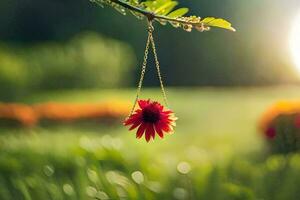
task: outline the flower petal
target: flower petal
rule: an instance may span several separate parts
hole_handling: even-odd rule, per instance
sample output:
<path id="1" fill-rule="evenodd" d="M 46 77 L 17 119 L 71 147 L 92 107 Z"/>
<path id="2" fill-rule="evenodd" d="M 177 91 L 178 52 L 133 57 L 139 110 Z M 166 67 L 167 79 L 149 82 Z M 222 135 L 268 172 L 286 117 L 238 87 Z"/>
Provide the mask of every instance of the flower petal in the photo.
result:
<path id="1" fill-rule="evenodd" d="M 136 134 L 136 138 L 141 138 L 143 135 L 147 126 L 147 124 L 142 123 L 138 129 Z"/>
<path id="2" fill-rule="evenodd" d="M 148 105 L 149 105 L 150 101 L 151 100 L 139 100 L 138 103 L 140 108 L 143 109 Z"/>
<path id="3" fill-rule="evenodd" d="M 132 130 L 139 126 L 141 124 L 141 120 L 140 119 L 136 121 L 129 129 L 130 130 Z"/>
<path id="4" fill-rule="evenodd" d="M 163 113 L 168 115 L 173 113 L 173 111 L 169 110 L 165 110 L 167 111 L 163 111 Z"/>
<path id="5" fill-rule="evenodd" d="M 155 138 L 155 133 L 154 124 L 149 124 L 149 128 L 150 134 L 151 135 L 154 140 Z"/>
<path id="6" fill-rule="evenodd" d="M 161 127 L 162 130 L 166 132 L 170 132 L 171 130 L 169 125 L 167 124 L 162 124 Z"/>
<path id="7" fill-rule="evenodd" d="M 152 124 L 147 124 L 147 126 L 145 132 L 145 138 L 148 143 L 151 138 L 152 133 L 151 132 L 151 128 Z"/>
<path id="8" fill-rule="evenodd" d="M 125 120 L 123 124 L 126 126 L 132 124 L 136 122 L 136 121 L 141 119 L 141 114 L 135 114 L 131 115 L 128 119 Z"/>
<path id="9" fill-rule="evenodd" d="M 160 126 L 158 125 L 160 124 L 155 124 L 155 129 L 158 134 L 162 139 L 164 136 L 163 132 Z"/>

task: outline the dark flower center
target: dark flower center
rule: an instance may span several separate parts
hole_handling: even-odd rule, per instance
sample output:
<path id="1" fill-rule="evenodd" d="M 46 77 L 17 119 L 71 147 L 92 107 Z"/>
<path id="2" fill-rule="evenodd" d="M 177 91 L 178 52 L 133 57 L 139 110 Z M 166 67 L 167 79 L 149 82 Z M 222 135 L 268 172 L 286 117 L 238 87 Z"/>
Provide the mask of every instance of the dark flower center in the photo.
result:
<path id="1" fill-rule="evenodd" d="M 160 113 L 159 109 L 154 106 L 156 105 L 151 105 L 147 106 L 147 107 L 143 109 L 142 113 L 142 117 L 144 122 L 153 123 L 155 123 L 159 121 L 160 119 Z"/>

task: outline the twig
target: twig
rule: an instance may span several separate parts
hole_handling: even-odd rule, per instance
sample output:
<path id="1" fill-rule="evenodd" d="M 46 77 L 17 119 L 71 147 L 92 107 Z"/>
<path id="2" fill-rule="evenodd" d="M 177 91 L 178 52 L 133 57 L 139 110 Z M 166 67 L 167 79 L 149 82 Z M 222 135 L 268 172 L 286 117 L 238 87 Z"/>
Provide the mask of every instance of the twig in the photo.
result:
<path id="1" fill-rule="evenodd" d="M 156 13 L 149 11 L 143 9 L 136 6 L 134 6 L 124 1 L 120 0 L 111 0 L 111 2 L 112 2 L 119 5 L 132 11 L 137 12 L 147 17 L 150 21 L 154 19 L 159 19 L 171 22 L 185 24 L 189 25 L 198 26 L 204 24 L 201 22 L 196 22 L 188 21 L 178 18 L 172 18 L 165 16 L 156 14 Z"/>

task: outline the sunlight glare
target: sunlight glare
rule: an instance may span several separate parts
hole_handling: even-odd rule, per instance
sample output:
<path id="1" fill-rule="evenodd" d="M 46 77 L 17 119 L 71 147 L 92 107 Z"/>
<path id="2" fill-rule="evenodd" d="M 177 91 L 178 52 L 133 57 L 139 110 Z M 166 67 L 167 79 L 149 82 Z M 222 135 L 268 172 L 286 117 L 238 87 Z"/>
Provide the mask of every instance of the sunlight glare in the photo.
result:
<path id="1" fill-rule="evenodd" d="M 292 29 L 290 39 L 290 44 L 292 55 L 298 71 L 300 72 L 300 12 L 296 17 L 292 25 Z"/>

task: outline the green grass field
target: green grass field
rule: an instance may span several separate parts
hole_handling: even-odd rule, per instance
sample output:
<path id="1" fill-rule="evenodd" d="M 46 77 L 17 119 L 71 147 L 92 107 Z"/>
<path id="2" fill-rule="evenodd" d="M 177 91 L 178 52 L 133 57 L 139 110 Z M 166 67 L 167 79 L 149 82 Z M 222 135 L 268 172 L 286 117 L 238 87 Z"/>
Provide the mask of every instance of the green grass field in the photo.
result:
<path id="1" fill-rule="evenodd" d="M 179 118 L 175 134 L 169 135 L 162 140 L 158 139 L 149 143 L 135 139 L 134 132 L 128 132 L 120 123 L 108 124 L 101 123 L 91 126 L 82 125 L 48 126 L 38 127 L 30 129 L 11 128 L 0 128 L 0 199 L 24 199 L 28 200 L 53 199 L 153 199 L 165 200 L 169 199 L 210 200 L 241 199 L 288 200 L 299 199 L 300 193 L 300 155 L 296 154 L 287 156 L 275 155 L 268 156 L 267 149 L 261 135 L 257 129 L 257 121 L 264 110 L 277 100 L 300 99 L 299 87 L 286 86 L 274 88 L 233 88 L 229 89 L 201 88 L 169 88 L 168 95 L 171 107 Z M 22 99 L 21 102 L 32 103 L 49 101 L 68 102 L 95 102 L 113 100 L 133 101 L 135 95 L 133 90 L 96 90 L 94 91 L 66 91 L 42 93 Z M 160 99 L 161 95 L 159 91 L 154 89 L 143 90 L 143 98 Z"/>

